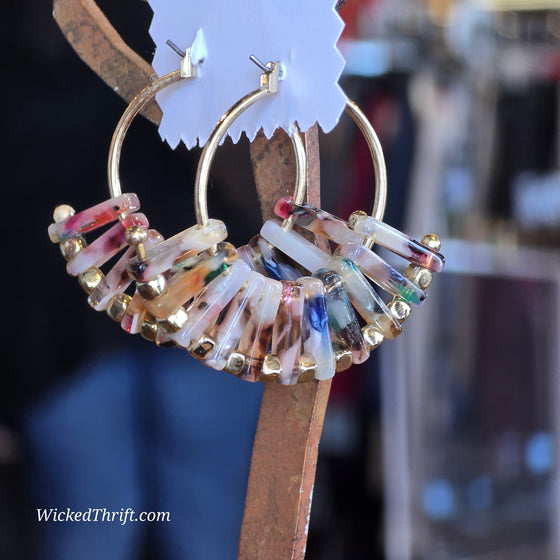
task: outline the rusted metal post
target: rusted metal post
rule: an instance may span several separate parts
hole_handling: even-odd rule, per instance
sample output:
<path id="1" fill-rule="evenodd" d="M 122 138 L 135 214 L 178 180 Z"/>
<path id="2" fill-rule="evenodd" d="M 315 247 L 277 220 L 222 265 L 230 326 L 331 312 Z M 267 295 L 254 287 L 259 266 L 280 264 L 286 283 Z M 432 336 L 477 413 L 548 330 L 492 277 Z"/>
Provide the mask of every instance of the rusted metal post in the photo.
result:
<path id="1" fill-rule="evenodd" d="M 149 64 L 126 44 L 93 0 L 53 0 L 53 16 L 64 35 L 78 55 L 101 79 L 128 103 L 134 96 L 150 83 L 150 78 L 155 76 L 155 71 Z M 159 124 L 162 115 L 159 106 L 154 101 L 145 107 L 142 114 L 155 124 Z"/>
<path id="2" fill-rule="evenodd" d="M 312 493 L 315 477 L 318 449 L 331 383 L 324 381 L 287 387 L 272 383 L 265 386 L 254 446 L 238 555 L 238 560 L 300 560 L 304 558 L 307 540 Z M 264 220 L 273 215 L 272 210 L 277 199 L 293 192 L 295 165 L 290 142 L 284 132 L 277 132 L 270 141 L 259 135 L 250 147 L 256 184 Z M 305 135 L 308 163 L 308 201 L 320 205 L 318 130 L 314 128 Z"/>

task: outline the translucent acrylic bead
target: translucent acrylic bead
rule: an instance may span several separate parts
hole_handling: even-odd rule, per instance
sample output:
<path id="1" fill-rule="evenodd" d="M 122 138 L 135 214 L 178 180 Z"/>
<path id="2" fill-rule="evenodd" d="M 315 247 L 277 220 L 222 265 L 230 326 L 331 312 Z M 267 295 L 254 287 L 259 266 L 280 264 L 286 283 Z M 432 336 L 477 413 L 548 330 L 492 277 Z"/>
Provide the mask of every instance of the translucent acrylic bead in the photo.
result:
<path id="1" fill-rule="evenodd" d="M 233 245 L 226 243 L 220 243 L 217 247 L 216 253 L 212 255 L 206 251 L 188 259 L 172 269 L 174 273 L 169 278 L 166 291 L 160 296 L 145 302 L 146 307 L 157 319 L 163 319 L 174 313 L 180 306 L 184 305 L 197 295 L 207 285 L 214 279 L 228 269 L 229 265 L 237 259 L 237 254 Z"/>
<path id="2" fill-rule="evenodd" d="M 79 235 L 103 226 L 117 220 L 121 215 L 136 212 L 140 207 L 139 199 L 136 194 L 132 193 L 122 194 L 69 217 L 64 221 L 52 224 L 48 227 L 48 232 L 50 240 L 55 243 L 59 243 L 65 240 Z"/>
<path id="3" fill-rule="evenodd" d="M 266 279 L 260 274 L 253 271 L 250 275 L 246 287 L 235 296 L 228 305 L 223 315 L 223 319 L 216 322 L 211 334 L 215 342 L 215 347 L 204 361 L 207 365 L 220 371 L 226 366 L 227 358 L 230 352 L 237 347 L 251 314 L 252 307 L 256 304 L 265 287 Z"/>
<path id="4" fill-rule="evenodd" d="M 334 257 L 329 262 L 328 270 L 333 270 L 340 276 L 345 290 L 351 303 L 362 317 L 367 324 L 379 324 L 381 331 L 386 338 L 393 339 L 401 333 L 402 327 L 398 321 L 389 310 L 381 298 L 375 291 L 368 281 L 352 261 L 341 257 Z"/>
<path id="5" fill-rule="evenodd" d="M 185 326 L 178 332 L 169 337 L 184 348 L 189 348 L 192 342 L 198 340 L 203 333 L 217 320 L 219 315 L 248 279 L 251 272 L 250 268 L 243 262 L 239 260 L 234 263 L 222 274 L 209 283 L 187 308 L 188 320 Z"/>
<path id="6" fill-rule="evenodd" d="M 98 311 L 105 310 L 112 297 L 118 293 L 123 293 L 131 283 L 132 281 L 127 272 L 127 263 L 135 255 L 135 248 L 128 248 L 123 254 L 88 298 L 88 304 Z M 144 244 L 147 249 L 154 245 L 163 241 L 163 236 L 155 230 L 148 230 L 147 234 L 147 238 Z"/>
<path id="7" fill-rule="evenodd" d="M 348 223 L 332 214 L 308 204 L 304 204 L 298 205 L 294 203 L 291 197 L 284 197 L 278 201 L 275 207 L 275 214 L 284 219 L 291 217 L 294 224 L 314 233 L 315 234 L 329 239 L 339 244 L 349 241 L 361 242 L 361 236 L 357 235 L 353 230 L 349 228 Z"/>
<path id="8" fill-rule="evenodd" d="M 403 275 L 385 262 L 381 257 L 363 245 L 354 243 L 346 243 L 340 247 L 339 252 L 341 256 L 349 259 L 355 263 L 365 275 L 382 288 L 392 295 L 403 299 L 414 306 L 418 306 L 426 299 L 427 295 L 419 288 Z"/>
<path id="9" fill-rule="evenodd" d="M 299 376 L 299 361 L 302 343 L 301 336 L 301 326 L 304 304 L 303 285 L 294 282 L 284 281 L 281 300 L 277 315 L 273 325 L 272 333 L 271 354 L 277 357 L 281 364 L 282 370 L 280 374 L 279 382 L 284 385 L 296 384 Z"/>
<path id="10" fill-rule="evenodd" d="M 262 236 L 273 245 L 309 271 L 314 271 L 326 266 L 330 256 L 318 247 L 303 237 L 293 230 L 287 230 L 283 229 L 281 223 L 277 220 L 268 220 L 263 225 L 261 231 Z"/>
<path id="11" fill-rule="evenodd" d="M 154 279 L 160 274 L 170 270 L 181 256 L 190 251 L 200 252 L 210 248 L 224 240 L 227 236 L 227 230 L 224 223 L 218 220 L 210 219 L 207 226 L 201 227 L 197 225 L 177 234 L 154 247 L 148 252 L 146 260 L 140 260 L 135 257 L 129 263 L 129 274 L 137 281 L 146 282 Z"/>
<path id="12" fill-rule="evenodd" d="M 323 282 L 325 288 L 327 309 L 332 336 L 334 341 L 339 341 L 344 345 L 348 347 L 352 353 L 352 361 L 356 364 L 363 363 L 369 356 L 369 351 L 364 341 L 359 323 L 352 308 L 346 291 L 344 288 L 341 277 L 334 271 L 326 269 L 320 269 L 312 275 Z"/>
<path id="13" fill-rule="evenodd" d="M 323 380 L 333 377 L 335 373 L 335 360 L 332 345 L 324 286 L 320 279 L 311 277 L 301 277 L 298 281 L 304 288 L 304 308 L 302 326 L 302 343 L 304 352 L 312 355 L 317 365 L 316 379 Z"/>
<path id="14" fill-rule="evenodd" d="M 272 334 L 272 329 L 278 310 L 282 294 L 282 283 L 265 277 L 266 284 L 258 300 L 252 306 L 250 316 L 239 342 L 237 351 L 245 356 L 245 366 L 239 376 L 248 381 L 258 381 L 262 361 L 269 350 Z"/>
<path id="15" fill-rule="evenodd" d="M 81 251 L 71 260 L 67 264 L 67 272 L 72 276 L 77 276 L 89 268 L 96 267 L 100 267 L 126 246 L 125 235 L 126 229 L 133 225 L 137 225 L 146 228 L 150 225 L 145 215 L 141 213 L 127 215 L 124 219 L 114 225 Z"/>
<path id="16" fill-rule="evenodd" d="M 412 262 L 416 263 L 425 268 L 433 272 L 440 272 L 443 270 L 445 261 L 442 255 L 431 250 L 417 241 L 396 229 L 384 223 L 369 216 L 358 216 L 354 228 L 354 230 L 361 235 L 373 238 L 376 243 Z"/>

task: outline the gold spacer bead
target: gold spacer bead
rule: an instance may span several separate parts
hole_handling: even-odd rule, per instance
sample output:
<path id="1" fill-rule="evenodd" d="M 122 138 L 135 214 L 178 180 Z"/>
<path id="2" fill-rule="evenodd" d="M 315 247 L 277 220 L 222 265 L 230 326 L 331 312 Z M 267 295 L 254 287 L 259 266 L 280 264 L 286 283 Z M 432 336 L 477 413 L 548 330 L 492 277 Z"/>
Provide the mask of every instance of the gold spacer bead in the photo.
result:
<path id="1" fill-rule="evenodd" d="M 245 368 L 246 360 L 245 356 L 239 352 L 232 352 L 228 357 L 224 371 L 234 375 L 239 375 L 243 370 Z"/>
<path id="2" fill-rule="evenodd" d="M 432 281 L 433 277 L 432 272 L 418 265 L 414 264 L 409 264 L 404 273 L 404 275 L 421 289 L 424 290 L 429 287 Z"/>
<path id="3" fill-rule="evenodd" d="M 70 260 L 83 250 L 86 246 L 85 239 L 80 236 L 78 237 L 70 238 L 60 243 L 59 247 L 63 256 L 66 260 Z"/>
<path id="4" fill-rule="evenodd" d="M 267 354 L 263 361 L 261 373 L 258 379 L 263 382 L 277 382 L 279 379 L 282 372 L 282 366 L 280 360 L 275 355 Z"/>
<path id="5" fill-rule="evenodd" d="M 317 371 L 317 364 L 313 356 L 309 353 L 305 353 L 301 355 L 299 362 L 299 372 L 298 383 L 303 383 L 308 382 L 313 380 Z"/>
<path id="6" fill-rule="evenodd" d="M 365 217 L 369 216 L 368 215 L 365 211 L 359 210 L 353 212 L 350 216 L 348 220 L 348 224 L 351 229 L 354 229 L 355 225 Z"/>
<path id="7" fill-rule="evenodd" d="M 441 242 L 439 238 L 436 234 L 428 234 L 423 236 L 420 243 L 427 247 L 434 252 L 438 252 L 441 248 Z"/>
<path id="8" fill-rule="evenodd" d="M 70 206 L 66 204 L 63 204 L 56 207 L 53 213 L 53 218 L 56 223 L 62 222 L 71 217 L 75 214 L 75 210 Z"/>
<path id="9" fill-rule="evenodd" d="M 136 287 L 138 292 L 143 299 L 147 300 L 151 300 L 156 298 L 164 293 L 167 287 L 167 282 L 165 277 L 161 274 L 152 280 L 147 282 L 136 282 Z"/>
<path id="10" fill-rule="evenodd" d="M 411 307 L 403 299 L 396 297 L 389 302 L 387 306 L 391 313 L 396 317 L 398 321 L 402 323 L 407 319 L 411 312 Z"/>
<path id="11" fill-rule="evenodd" d="M 145 242 L 147 238 L 147 233 L 145 229 L 138 225 L 133 225 L 128 228 L 125 232 L 125 239 L 127 244 L 131 246 L 136 246 L 141 244 Z"/>
<path id="12" fill-rule="evenodd" d="M 336 366 L 334 370 L 338 373 L 346 370 L 350 368 L 352 364 L 353 360 L 353 356 L 351 350 L 343 344 L 339 343 L 334 343 L 333 348 Z"/>
<path id="13" fill-rule="evenodd" d="M 183 307 L 179 307 L 173 314 L 164 319 L 157 321 L 160 327 L 164 333 L 169 334 L 175 333 L 185 326 L 188 319 L 188 316 L 186 311 Z"/>
<path id="14" fill-rule="evenodd" d="M 107 307 L 106 312 L 109 317 L 115 321 L 120 322 L 122 319 L 132 299 L 130 295 L 123 293 L 116 295 L 112 297 Z"/>
<path id="15" fill-rule="evenodd" d="M 375 349 L 381 345 L 384 340 L 384 336 L 378 329 L 376 325 L 372 324 L 368 324 L 362 328 L 362 332 L 364 340 L 367 346 L 370 351 Z"/>
<path id="16" fill-rule="evenodd" d="M 103 272 L 97 268 L 93 267 L 86 270 L 86 271 L 79 275 L 78 280 L 80 285 L 88 295 L 91 294 L 104 278 Z"/>
<path id="17" fill-rule="evenodd" d="M 157 337 L 158 325 L 156 320 L 152 315 L 147 315 L 143 320 L 140 325 L 139 330 L 140 335 L 145 339 L 152 342 L 156 342 Z"/>
<path id="18" fill-rule="evenodd" d="M 198 341 L 192 343 L 187 350 L 191 355 L 200 360 L 204 360 L 209 354 L 215 346 L 215 341 L 207 335 L 202 335 Z"/>

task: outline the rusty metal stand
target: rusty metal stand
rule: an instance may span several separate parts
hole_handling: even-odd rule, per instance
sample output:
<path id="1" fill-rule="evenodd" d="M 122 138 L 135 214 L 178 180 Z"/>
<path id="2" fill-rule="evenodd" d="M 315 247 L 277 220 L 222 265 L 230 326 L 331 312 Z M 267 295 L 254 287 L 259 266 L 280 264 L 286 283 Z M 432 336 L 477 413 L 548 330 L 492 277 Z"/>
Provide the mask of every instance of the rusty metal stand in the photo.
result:
<path id="1" fill-rule="evenodd" d="M 330 389 L 330 380 L 287 387 L 271 383 L 265 387 L 254 445 L 244 515 L 239 544 L 239 560 L 302 560 L 305 554 L 311 502 L 319 443 Z M 152 67 L 127 46 L 93 0 L 54 0 L 54 17 L 66 38 L 84 62 L 127 102 L 146 85 L 155 73 Z M 274 203 L 280 197 L 292 193 L 295 174 L 295 164 L 290 143 L 284 132 L 277 132 L 271 140 L 259 135 L 250 147 L 254 174 L 264 220 L 271 216 Z M 320 205 L 318 130 L 314 128 L 305 135 L 308 159 L 308 199 L 315 205 Z M 142 113 L 156 125 L 161 121 L 161 109 L 153 102 Z"/>

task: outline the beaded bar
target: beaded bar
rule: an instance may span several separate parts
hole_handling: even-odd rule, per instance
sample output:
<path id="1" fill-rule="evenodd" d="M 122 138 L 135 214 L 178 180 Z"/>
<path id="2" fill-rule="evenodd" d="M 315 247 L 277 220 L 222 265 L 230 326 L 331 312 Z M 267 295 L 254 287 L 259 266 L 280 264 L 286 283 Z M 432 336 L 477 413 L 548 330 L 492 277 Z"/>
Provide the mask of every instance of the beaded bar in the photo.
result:
<path id="1" fill-rule="evenodd" d="M 187 309 L 188 319 L 186 325 L 176 333 L 169 336 L 180 346 L 189 348 L 192 342 L 198 340 L 203 333 L 216 321 L 220 313 L 242 287 L 247 280 L 251 272 L 249 265 L 237 259 L 228 270 L 207 285 Z"/>
<path id="2" fill-rule="evenodd" d="M 257 302 L 265 287 L 266 282 L 266 278 L 254 271 L 250 274 L 246 287 L 239 292 L 231 301 L 226 308 L 222 322 L 217 321 L 211 335 L 215 342 L 215 346 L 208 356 L 205 360 L 206 364 L 214 369 L 221 370 L 226 366 L 228 356 L 231 351 L 236 348 L 241 338 L 250 316 L 252 306 Z"/>
<path id="3" fill-rule="evenodd" d="M 339 251 L 340 256 L 344 257 L 354 262 L 367 277 L 379 286 L 392 295 L 403 299 L 411 305 L 418 306 L 427 298 L 427 294 L 402 274 L 386 263 L 387 262 L 374 252 L 363 245 L 354 243 L 347 243 L 340 246 Z"/>
<path id="4" fill-rule="evenodd" d="M 127 228 L 134 225 L 146 228 L 150 225 L 145 215 L 141 213 L 137 213 L 128 215 L 105 232 L 89 245 L 80 252 L 67 263 L 67 273 L 72 276 L 77 276 L 89 268 L 101 266 L 119 252 L 122 248 L 126 246 L 125 233 Z"/>
<path id="5" fill-rule="evenodd" d="M 308 277 L 301 277 L 298 281 L 304 288 L 304 308 L 302 326 L 303 351 L 313 356 L 317 366 L 316 379 L 325 380 L 334 377 L 336 367 L 331 338 L 324 285 L 318 278 Z"/>
<path id="6" fill-rule="evenodd" d="M 181 232 L 154 247 L 148 252 L 146 260 L 140 260 L 136 257 L 129 261 L 128 272 L 136 281 L 145 282 L 152 280 L 162 273 L 171 269 L 175 263 L 181 256 L 190 251 L 200 252 L 210 248 L 224 240 L 227 236 L 226 226 L 221 220 L 210 219 L 207 226 L 201 227 L 196 225 Z"/>
<path id="7" fill-rule="evenodd" d="M 383 301 L 354 263 L 350 260 L 340 257 L 333 257 L 329 262 L 328 270 L 333 270 L 339 275 L 349 298 L 353 306 L 368 324 L 377 324 L 385 338 L 392 339 L 396 338 L 401 332 L 402 328 L 399 322 L 389 310 Z"/>
<path id="8" fill-rule="evenodd" d="M 279 382 L 284 385 L 291 385 L 296 384 L 299 376 L 299 360 L 301 353 L 302 340 L 301 335 L 301 327 L 304 304 L 304 294 L 302 285 L 291 281 L 282 281 L 282 295 L 277 315 L 272 328 L 271 354 L 277 357 L 283 367 L 279 377 Z"/>
<path id="9" fill-rule="evenodd" d="M 203 288 L 227 269 L 231 263 L 237 260 L 237 254 L 233 245 L 226 243 L 219 243 L 215 254 L 211 255 L 206 251 L 184 261 L 180 270 L 174 267 L 175 273 L 170 276 L 167 284 L 167 288 L 163 294 L 151 300 L 145 300 L 145 307 L 158 319 L 163 319 L 174 313 L 179 307 L 185 304 L 201 292 Z"/>
<path id="10" fill-rule="evenodd" d="M 88 302 L 95 310 L 100 311 L 105 310 L 111 298 L 118 293 L 123 293 L 127 288 L 131 284 L 132 280 L 128 274 L 127 267 L 128 262 L 135 254 L 135 248 L 131 247 L 124 253 L 94 290 L 88 297 Z M 155 230 L 147 230 L 147 238 L 144 245 L 147 249 L 164 240 L 163 236 Z"/>
<path id="11" fill-rule="evenodd" d="M 329 320 L 333 341 L 339 341 L 344 345 L 348 347 L 352 353 L 352 361 L 356 364 L 363 363 L 369 356 L 369 351 L 363 338 L 360 326 L 354 312 L 341 278 L 339 274 L 329 269 L 320 269 L 312 275 L 321 280 L 325 287 L 325 295 Z"/>
<path id="12" fill-rule="evenodd" d="M 442 272 L 445 262 L 444 256 L 431 250 L 424 245 L 396 229 L 370 216 L 357 216 L 354 231 L 360 235 L 372 238 L 375 242 L 398 255 L 427 269 L 433 272 Z"/>
<path id="13" fill-rule="evenodd" d="M 271 340 L 273 326 L 281 300 L 283 287 L 280 281 L 265 278 L 266 282 L 265 286 L 258 301 L 253 305 L 249 319 L 240 339 L 237 351 L 244 355 L 246 360 L 245 366 L 239 375 L 242 379 L 253 382 L 258 381 L 262 361 L 268 352 Z"/>
<path id="14" fill-rule="evenodd" d="M 51 224 L 48 228 L 49 237 L 52 242 L 58 243 L 96 229 L 117 220 L 121 215 L 136 212 L 140 207 L 139 199 L 135 193 L 126 193 L 110 199 L 69 217 L 65 220 L 61 222 Z"/>

